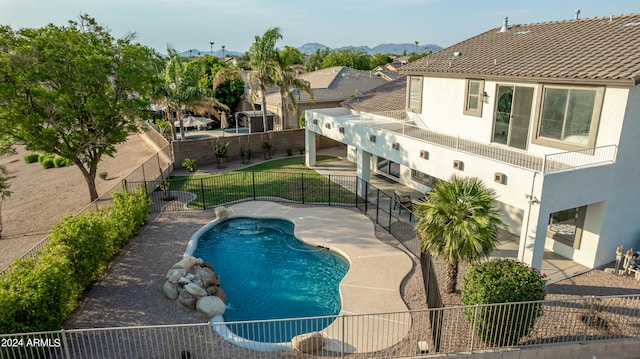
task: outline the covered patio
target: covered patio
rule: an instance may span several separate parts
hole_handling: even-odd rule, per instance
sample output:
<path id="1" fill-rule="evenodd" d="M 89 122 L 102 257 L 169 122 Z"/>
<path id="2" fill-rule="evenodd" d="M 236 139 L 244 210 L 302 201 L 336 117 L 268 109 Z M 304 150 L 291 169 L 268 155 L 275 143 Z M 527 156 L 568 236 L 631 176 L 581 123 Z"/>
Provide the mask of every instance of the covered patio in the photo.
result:
<path id="1" fill-rule="evenodd" d="M 369 201 L 380 200 L 379 208 L 391 209 L 393 216 L 413 226 L 415 222 L 415 218 L 411 212 L 392 203 L 394 191 L 409 196 L 411 200 L 423 198 L 424 194 L 395 181 L 392 178 L 371 172 L 370 184 L 386 193 L 386 196 L 375 198 L 377 193 L 368 193 Z M 589 271 L 590 269 L 555 253 L 545 250 L 541 271 L 547 275 L 548 285 Z M 319 150 L 318 154 L 334 155 L 342 159 L 337 161 L 318 163 L 313 168 L 321 174 L 335 176 L 333 175 L 356 176 L 357 171 L 355 163 L 346 160 L 346 146 L 340 146 L 335 148 Z M 500 242 L 495 252 L 491 254 L 489 258 L 510 258 L 517 259 L 518 253 L 519 236 L 503 231 L 500 235 Z"/>

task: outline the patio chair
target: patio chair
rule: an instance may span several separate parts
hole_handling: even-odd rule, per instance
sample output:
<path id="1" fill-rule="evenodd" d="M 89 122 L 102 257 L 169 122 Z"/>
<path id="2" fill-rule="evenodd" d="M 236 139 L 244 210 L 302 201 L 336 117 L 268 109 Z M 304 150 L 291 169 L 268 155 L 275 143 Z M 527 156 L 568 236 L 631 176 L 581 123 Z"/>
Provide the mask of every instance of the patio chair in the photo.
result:
<path id="1" fill-rule="evenodd" d="M 393 210 L 398 209 L 400 214 L 403 208 L 411 212 L 412 208 L 411 196 L 403 193 L 397 190 L 394 190 L 394 205 Z"/>

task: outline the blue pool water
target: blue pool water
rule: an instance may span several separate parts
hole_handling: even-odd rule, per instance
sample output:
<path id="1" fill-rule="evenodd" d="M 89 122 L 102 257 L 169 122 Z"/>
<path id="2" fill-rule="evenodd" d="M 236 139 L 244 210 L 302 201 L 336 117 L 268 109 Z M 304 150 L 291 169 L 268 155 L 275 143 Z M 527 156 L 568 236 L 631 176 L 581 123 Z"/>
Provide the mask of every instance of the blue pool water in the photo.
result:
<path id="1" fill-rule="evenodd" d="M 294 223 L 284 220 L 274 219 L 233 218 L 217 224 L 200 237 L 194 255 L 213 265 L 221 280 L 221 285 L 227 296 L 227 309 L 224 315 L 226 322 L 338 315 L 341 308 L 339 284 L 348 270 L 348 264 L 344 258 L 322 247 L 305 245 L 294 237 Z M 251 340 L 274 342 L 288 341 L 294 336 L 302 333 L 320 330 L 331 323 L 329 319 L 320 324 L 321 328 L 307 323 L 279 328 L 274 327 L 267 331 L 276 331 L 275 335 L 266 338 L 264 330 L 257 330 L 243 326 L 229 326 L 237 334 Z"/>

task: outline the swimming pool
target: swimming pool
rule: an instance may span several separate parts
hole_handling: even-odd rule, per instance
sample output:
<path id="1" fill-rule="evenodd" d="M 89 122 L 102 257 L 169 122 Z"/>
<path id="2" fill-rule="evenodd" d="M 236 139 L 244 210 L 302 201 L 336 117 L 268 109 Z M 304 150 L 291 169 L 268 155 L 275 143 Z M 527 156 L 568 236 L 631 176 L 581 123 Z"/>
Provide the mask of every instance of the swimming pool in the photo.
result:
<path id="1" fill-rule="evenodd" d="M 280 219 L 260 219 L 244 217 L 237 217 L 220 222 L 201 235 L 194 255 L 213 265 L 221 281 L 221 285 L 227 296 L 227 309 L 224 315 L 226 322 L 309 317 L 338 315 L 341 308 L 339 285 L 349 268 L 347 261 L 342 257 L 324 247 L 307 245 L 294 237 L 294 223 Z M 237 334 L 247 339 L 265 342 L 276 342 L 289 341 L 293 336 L 307 332 L 320 330 L 324 328 L 304 326 L 304 328 L 291 327 L 286 330 L 276 330 L 271 337 L 266 337 L 264 331 L 238 330 Z M 324 326 L 331 324 L 331 321 L 323 321 Z"/>

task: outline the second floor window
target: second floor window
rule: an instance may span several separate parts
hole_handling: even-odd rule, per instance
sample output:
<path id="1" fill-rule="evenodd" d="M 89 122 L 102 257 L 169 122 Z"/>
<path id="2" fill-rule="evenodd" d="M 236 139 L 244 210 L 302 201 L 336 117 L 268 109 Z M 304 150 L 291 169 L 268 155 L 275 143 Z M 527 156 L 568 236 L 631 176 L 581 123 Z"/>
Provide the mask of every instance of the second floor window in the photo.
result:
<path id="1" fill-rule="evenodd" d="M 408 110 L 419 113 L 421 112 L 422 92 L 422 77 L 414 76 L 410 76 L 409 79 L 408 104 Z"/>
<path id="2" fill-rule="evenodd" d="M 597 88 L 573 88 L 549 86 L 545 86 L 542 96 L 542 105 L 538 122 L 538 128 L 537 139 L 577 147 L 593 147 L 595 143 L 595 135 L 602 99 L 602 90 Z"/>
<path id="3" fill-rule="evenodd" d="M 482 106 L 484 98 L 484 80 L 467 80 L 466 82 L 465 101 L 464 114 L 478 117 L 482 117 Z"/>

